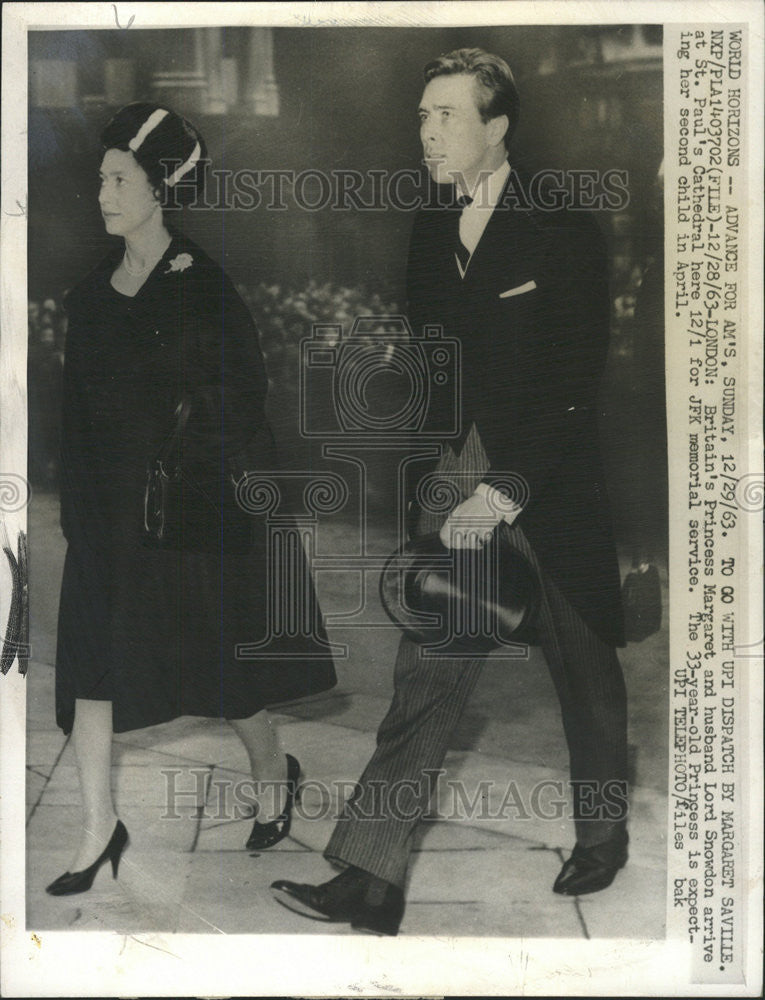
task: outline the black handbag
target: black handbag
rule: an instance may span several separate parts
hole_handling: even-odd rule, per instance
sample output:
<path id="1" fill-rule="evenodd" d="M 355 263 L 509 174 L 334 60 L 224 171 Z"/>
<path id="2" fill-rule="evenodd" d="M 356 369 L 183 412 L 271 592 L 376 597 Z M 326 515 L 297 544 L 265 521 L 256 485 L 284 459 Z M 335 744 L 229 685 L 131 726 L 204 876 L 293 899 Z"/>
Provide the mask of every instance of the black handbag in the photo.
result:
<path id="1" fill-rule="evenodd" d="M 237 503 L 236 486 L 244 472 L 237 473 L 235 464 L 230 460 L 225 475 L 209 468 L 183 468 L 181 442 L 191 409 L 190 401 L 185 400 L 176 408 L 177 423 L 157 455 L 148 465 L 144 502 L 143 544 L 153 548 L 188 551 L 246 553 L 252 548 L 252 517 Z"/>
<path id="2" fill-rule="evenodd" d="M 650 564 L 645 564 L 634 568 L 625 578 L 622 590 L 622 597 L 625 625 L 625 637 L 628 642 L 639 642 L 660 630 L 662 618 L 661 587 L 657 566 Z"/>

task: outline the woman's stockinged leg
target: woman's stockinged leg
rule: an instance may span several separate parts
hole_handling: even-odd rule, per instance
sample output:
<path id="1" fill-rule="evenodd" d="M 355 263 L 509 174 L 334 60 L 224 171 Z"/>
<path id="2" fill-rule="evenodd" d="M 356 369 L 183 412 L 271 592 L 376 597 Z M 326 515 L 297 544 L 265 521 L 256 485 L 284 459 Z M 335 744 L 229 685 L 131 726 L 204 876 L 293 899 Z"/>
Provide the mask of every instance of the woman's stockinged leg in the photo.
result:
<path id="1" fill-rule="evenodd" d="M 72 733 L 78 770 L 83 810 L 83 831 L 76 857 L 69 870 L 75 872 L 87 867 L 98 857 L 110 839 L 117 821 L 111 790 L 112 728 L 112 702 L 83 699 L 77 699 L 75 705 L 75 715 Z"/>
<path id="2" fill-rule="evenodd" d="M 276 819 L 284 807 L 286 795 L 287 760 L 279 745 L 277 730 L 267 710 L 263 710 L 248 718 L 228 720 L 243 742 L 248 754 L 252 777 L 260 786 L 260 793 L 256 795 L 258 806 L 257 816 L 259 821 L 265 823 Z"/>

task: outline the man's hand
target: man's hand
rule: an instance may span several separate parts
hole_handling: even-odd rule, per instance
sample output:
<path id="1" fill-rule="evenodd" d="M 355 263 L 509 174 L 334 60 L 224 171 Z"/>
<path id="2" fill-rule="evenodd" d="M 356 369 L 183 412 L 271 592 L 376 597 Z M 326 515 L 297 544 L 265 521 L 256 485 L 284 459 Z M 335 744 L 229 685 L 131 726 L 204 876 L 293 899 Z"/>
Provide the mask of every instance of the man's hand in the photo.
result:
<path id="1" fill-rule="evenodd" d="M 503 519 L 510 524 L 521 511 L 521 507 L 513 503 L 506 495 L 484 484 L 480 484 L 475 493 L 456 507 L 451 513 L 440 530 L 440 540 L 446 548 L 480 548 L 490 539 L 497 524 Z"/>
<path id="2" fill-rule="evenodd" d="M 473 494 L 453 510 L 440 530 L 440 541 L 448 548 L 470 548 L 479 549 L 490 539 L 494 529 L 501 519 L 501 515 L 491 506 L 486 497 L 479 494 Z"/>

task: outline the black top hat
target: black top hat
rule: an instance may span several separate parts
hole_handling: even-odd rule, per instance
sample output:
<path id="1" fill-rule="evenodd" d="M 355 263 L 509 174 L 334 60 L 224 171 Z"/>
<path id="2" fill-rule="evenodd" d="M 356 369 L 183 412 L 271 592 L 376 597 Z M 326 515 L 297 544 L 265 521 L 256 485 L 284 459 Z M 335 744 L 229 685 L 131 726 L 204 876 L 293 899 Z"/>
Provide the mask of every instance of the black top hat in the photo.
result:
<path id="1" fill-rule="evenodd" d="M 498 647 L 536 643 L 533 621 L 539 601 L 539 586 L 536 574 L 526 557 L 509 541 L 501 525 L 482 549 L 448 549 L 441 543 L 438 532 L 409 541 L 389 556 L 380 578 L 380 595 L 385 611 L 410 639 L 432 652 L 447 655 L 483 655 Z"/>

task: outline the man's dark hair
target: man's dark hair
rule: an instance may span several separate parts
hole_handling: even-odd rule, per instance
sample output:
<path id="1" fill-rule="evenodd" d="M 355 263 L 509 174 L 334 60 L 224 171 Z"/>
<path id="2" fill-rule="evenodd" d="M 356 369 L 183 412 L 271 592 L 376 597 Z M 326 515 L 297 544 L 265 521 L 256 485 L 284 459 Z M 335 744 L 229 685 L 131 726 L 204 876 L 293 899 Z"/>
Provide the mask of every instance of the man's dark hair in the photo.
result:
<path id="1" fill-rule="evenodd" d="M 507 116 L 509 123 L 504 142 L 507 147 L 517 125 L 520 111 L 520 100 L 510 67 L 501 57 L 478 48 L 461 48 L 432 60 L 424 67 L 423 74 L 426 84 L 438 76 L 463 74 L 475 77 L 478 84 L 478 110 L 484 122 L 503 115 Z"/>

